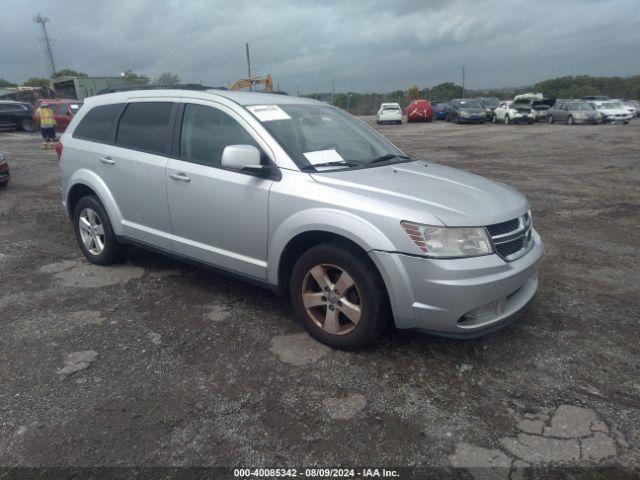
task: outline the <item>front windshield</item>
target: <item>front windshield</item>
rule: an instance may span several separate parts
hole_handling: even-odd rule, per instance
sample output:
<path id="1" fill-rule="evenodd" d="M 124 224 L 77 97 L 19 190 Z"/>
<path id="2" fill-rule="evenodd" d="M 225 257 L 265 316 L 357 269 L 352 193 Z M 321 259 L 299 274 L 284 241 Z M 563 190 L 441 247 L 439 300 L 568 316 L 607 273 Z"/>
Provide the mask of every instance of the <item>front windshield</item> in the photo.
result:
<path id="1" fill-rule="evenodd" d="M 461 100 L 459 103 L 459 107 L 462 108 L 483 108 L 479 100 Z"/>
<path id="2" fill-rule="evenodd" d="M 279 105 L 264 105 L 247 107 L 293 159 L 300 168 L 342 168 L 370 164 L 388 156 L 387 160 L 392 161 L 398 156 L 405 157 L 403 153 L 379 134 L 351 115 L 337 108 L 325 105 L 306 105 L 283 104 Z M 262 111 L 269 109 L 277 114 L 264 115 Z"/>

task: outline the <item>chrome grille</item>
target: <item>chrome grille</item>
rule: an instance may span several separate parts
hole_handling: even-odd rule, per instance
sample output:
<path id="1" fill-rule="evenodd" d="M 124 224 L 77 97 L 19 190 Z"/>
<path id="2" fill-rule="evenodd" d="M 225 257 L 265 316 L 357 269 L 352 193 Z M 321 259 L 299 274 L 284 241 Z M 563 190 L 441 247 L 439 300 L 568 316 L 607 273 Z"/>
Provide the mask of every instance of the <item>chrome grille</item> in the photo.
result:
<path id="1" fill-rule="evenodd" d="M 494 248 L 497 254 L 502 257 L 505 261 L 513 261 L 523 256 L 532 248 L 533 244 L 531 240 L 532 232 L 532 220 L 530 214 L 526 213 L 525 215 L 509 221 L 491 225 L 486 227 L 491 237 Z"/>

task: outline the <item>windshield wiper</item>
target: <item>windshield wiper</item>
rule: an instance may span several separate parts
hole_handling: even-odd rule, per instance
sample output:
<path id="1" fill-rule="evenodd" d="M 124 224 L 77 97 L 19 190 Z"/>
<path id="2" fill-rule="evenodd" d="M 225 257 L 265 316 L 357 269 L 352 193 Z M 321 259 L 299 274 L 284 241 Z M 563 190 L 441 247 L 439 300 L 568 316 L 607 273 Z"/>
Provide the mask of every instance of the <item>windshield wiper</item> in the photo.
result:
<path id="1" fill-rule="evenodd" d="M 370 164 L 375 163 L 382 162 L 395 159 L 395 158 L 406 159 L 410 159 L 410 157 L 406 155 L 390 154 L 386 154 L 376 158 L 368 163 Z"/>
<path id="2" fill-rule="evenodd" d="M 300 170 L 308 170 L 315 169 L 315 167 L 336 166 L 354 167 L 355 166 L 363 165 L 363 163 L 349 160 L 350 161 L 333 161 L 315 164 L 311 164 L 303 166 Z"/>

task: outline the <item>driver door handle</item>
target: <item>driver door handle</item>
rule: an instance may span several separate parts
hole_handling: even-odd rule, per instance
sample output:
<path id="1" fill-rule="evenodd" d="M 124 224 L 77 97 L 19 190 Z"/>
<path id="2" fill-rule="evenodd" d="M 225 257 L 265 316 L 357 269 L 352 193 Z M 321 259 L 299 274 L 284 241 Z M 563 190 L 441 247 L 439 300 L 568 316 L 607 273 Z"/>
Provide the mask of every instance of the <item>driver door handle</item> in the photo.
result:
<path id="1" fill-rule="evenodd" d="M 168 175 L 170 176 L 169 177 L 174 180 L 186 182 L 190 182 L 191 180 L 186 174 L 182 173 L 172 173 Z"/>
<path id="2" fill-rule="evenodd" d="M 112 158 L 108 156 L 103 156 L 105 157 L 100 157 L 99 160 L 101 163 L 109 165 L 114 165 L 115 163 L 115 162 Z"/>

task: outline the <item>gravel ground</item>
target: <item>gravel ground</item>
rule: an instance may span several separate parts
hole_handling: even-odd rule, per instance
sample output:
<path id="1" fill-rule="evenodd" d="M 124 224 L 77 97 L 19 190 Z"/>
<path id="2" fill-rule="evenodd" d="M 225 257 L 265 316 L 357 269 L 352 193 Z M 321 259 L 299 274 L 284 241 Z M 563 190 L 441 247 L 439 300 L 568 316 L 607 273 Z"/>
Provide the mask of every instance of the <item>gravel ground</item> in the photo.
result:
<path id="1" fill-rule="evenodd" d="M 39 150 L 36 134 L 0 132 L 0 149 L 7 153 L 14 178 L 0 196 L 0 465 L 77 465 L 374 466 L 414 466 L 462 467 L 481 477 L 485 466 L 503 467 L 500 478 L 515 477 L 522 466 L 555 465 L 640 467 L 640 255 L 640 119 L 626 126 L 491 125 L 411 124 L 376 127 L 409 154 L 468 170 L 514 186 L 529 197 L 536 227 L 547 243 L 538 298 L 520 322 L 496 334 L 476 340 L 456 341 L 389 330 L 377 344 L 353 353 L 334 351 L 312 341 L 295 321 L 289 304 L 268 291 L 148 252 L 131 248 L 123 265 L 103 269 L 89 265 L 81 255 L 59 200 L 55 153 Z"/>

